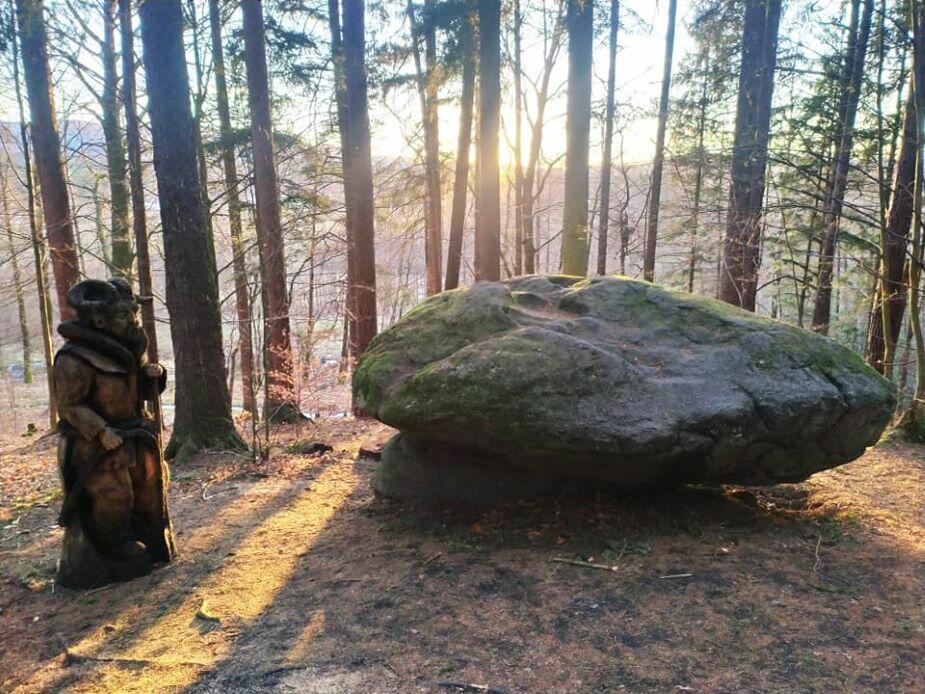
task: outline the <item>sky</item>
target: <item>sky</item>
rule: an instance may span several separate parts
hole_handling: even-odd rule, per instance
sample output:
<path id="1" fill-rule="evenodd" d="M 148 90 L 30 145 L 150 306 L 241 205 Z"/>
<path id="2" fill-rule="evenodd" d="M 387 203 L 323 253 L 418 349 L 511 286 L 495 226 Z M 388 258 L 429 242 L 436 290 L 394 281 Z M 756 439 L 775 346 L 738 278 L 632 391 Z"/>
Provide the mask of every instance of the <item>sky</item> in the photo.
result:
<path id="1" fill-rule="evenodd" d="M 625 0 L 621 4 L 621 31 L 618 37 L 618 50 L 616 68 L 617 101 L 652 111 L 653 116 L 635 119 L 629 126 L 624 139 L 626 163 L 649 162 L 654 150 L 656 123 L 654 113 L 659 96 L 663 71 L 665 39 L 668 17 L 668 0 Z M 399 157 L 404 144 L 404 138 L 389 135 L 409 130 L 409 123 L 373 102 L 371 110 L 374 156 Z M 559 96 L 547 108 L 548 118 L 543 140 L 544 153 L 551 158 L 565 151 L 565 92 L 563 87 Z M 457 96 L 459 85 L 451 84 L 440 96 L 448 101 L 441 106 L 440 119 L 441 151 L 455 153 L 458 122 L 458 108 L 452 100 Z M 597 27 L 594 55 L 593 100 L 602 101 L 605 95 L 608 64 L 608 37 L 603 27 Z M 679 0 L 673 63 L 676 67 L 693 43 L 687 29 L 687 22 L 693 12 L 691 0 Z M 538 76 L 544 59 L 542 45 L 524 42 L 522 62 L 526 73 Z M 512 140 L 514 116 L 513 96 L 505 93 L 501 119 Z M 563 45 L 551 83 L 554 87 L 564 85 L 567 77 L 567 53 Z M 502 132 L 500 156 L 503 165 L 509 165 L 514 159 Z M 602 134 L 595 127 L 592 131 L 592 148 L 599 144 Z M 597 0 L 599 13 L 609 8 L 609 2 Z M 413 101 L 414 115 L 419 116 L 417 102 Z M 407 24 L 394 30 L 407 33 Z M 525 125 L 524 150 L 528 138 Z M 501 78 L 510 81 L 510 75 Z M 376 137 L 376 131 L 385 136 Z"/>

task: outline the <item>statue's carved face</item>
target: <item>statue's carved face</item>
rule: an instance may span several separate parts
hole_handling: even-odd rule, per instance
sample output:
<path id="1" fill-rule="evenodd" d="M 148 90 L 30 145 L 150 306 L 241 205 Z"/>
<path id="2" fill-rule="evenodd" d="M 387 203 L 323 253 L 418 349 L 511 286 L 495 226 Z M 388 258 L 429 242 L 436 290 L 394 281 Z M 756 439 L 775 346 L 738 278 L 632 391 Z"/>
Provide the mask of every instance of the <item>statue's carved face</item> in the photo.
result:
<path id="1" fill-rule="evenodd" d="M 99 330 L 121 340 L 132 341 L 136 340 L 140 331 L 139 308 L 137 303 L 126 298 L 121 298 L 117 301 L 107 304 L 94 311 L 93 319 L 94 327 Z"/>

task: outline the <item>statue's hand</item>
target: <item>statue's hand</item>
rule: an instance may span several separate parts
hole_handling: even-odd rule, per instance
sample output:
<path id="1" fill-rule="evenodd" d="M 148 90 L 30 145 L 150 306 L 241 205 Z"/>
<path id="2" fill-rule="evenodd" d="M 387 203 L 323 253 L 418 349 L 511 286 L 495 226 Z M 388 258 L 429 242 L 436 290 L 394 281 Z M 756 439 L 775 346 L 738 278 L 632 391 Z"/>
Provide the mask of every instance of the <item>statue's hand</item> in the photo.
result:
<path id="1" fill-rule="evenodd" d="M 148 363 L 143 368 L 143 372 L 145 376 L 156 379 L 161 377 L 166 372 L 163 366 L 157 363 Z"/>
<path id="2" fill-rule="evenodd" d="M 122 438 L 111 429 L 107 427 L 100 433 L 99 438 L 100 442 L 106 451 L 111 451 L 119 447 L 123 444 Z"/>

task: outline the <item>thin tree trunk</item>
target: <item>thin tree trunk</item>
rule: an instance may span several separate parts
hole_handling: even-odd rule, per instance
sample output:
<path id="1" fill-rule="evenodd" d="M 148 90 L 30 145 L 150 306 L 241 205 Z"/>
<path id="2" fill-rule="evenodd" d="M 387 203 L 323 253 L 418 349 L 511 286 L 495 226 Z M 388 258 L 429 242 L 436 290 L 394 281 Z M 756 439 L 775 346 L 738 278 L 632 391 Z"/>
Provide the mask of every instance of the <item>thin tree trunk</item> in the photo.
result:
<path id="1" fill-rule="evenodd" d="M 204 139 L 202 135 L 202 128 L 203 106 L 206 96 L 206 87 L 203 74 L 202 55 L 199 40 L 199 29 L 196 8 L 196 0 L 188 0 L 189 19 L 191 31 L 193 59 L 196 91 L 193 96 L 193 113 L 197 150 L 197 163 L 201 193 L 203 200 L 203 210 L 205 226 L 209 242 L 211 262 L 217 268 L 215 255 L 213 217 L 211 209 L 211 197 L 209 191 L 208 165 L 205 153 Z"/>
<path id="2" fill-rule="evenodd" d="M 500 279 L 500 180 L 498 156 L 500 111 L 500 0 L 481 0 L 478 4 L 480 35 L 479 58 L 479 167 L 474 269 L 476 280 L 496 281 Z"/>
<path id="3" fill-rule="evenodd" d="M 126 157 L 119 111 L 118 78 L 115 40 L 117 8 L 117 0 L 105 0 L 103 11 L 103 40 L 102 45 L 103 85 L 101 101 L 102 127 L 105 141 L 107 172 L 109 181 L 111 222 L 110 235 L 111 240 L 110 265 L 115 275 L 131 280 L 133 259 L 129 219 L 129 192 L 126 167 Z"/>
<path id="4" fill-rule="evenodd" d="M 833 266 L 852 149 L 856 115 L 861 91 L 873 9 L 873 0 L 864 0 L 863 16 L 858 20 L 860 0 L 852 0 L 852 16 L 842 81 L 843 101 L 840 111 L 839 132 L 837 136 L 833 172 L 824 210 L 824 230 L 818 274 L 816 299 L 813 313 L 812 330 L 827 335 L 830 322 Z"/>
<path id="5" fill-rule="evenodd" d="M 334 88 L 342 161 L 342 173 L 345 207 L 345 230 L 347 246 L 347 276 L 344 317 L 345 322 L 343 368 L 349 368 L 349 347 L 351 340 L 350 336 L 356 334 L 356 321 L 357 311 L 354 304 L 356 299 L 354 262 L 355 236 L 355 224 L 354 219 L 355 205 L 352 200 L 353 188 L 348 183 L 352 178 L 348 169 L 351 160 L 347 153 L 349 142 L 347 133 L 346 84 L 344 73 L 344 53 L 339 0 L 328 0 L 329 27 L 331 38 L 332 59 L 334 78 Z"/>
<path id="6" fill-rule="evenodd" d="M 365 33 L 365 0 L 343 0 L 344 103 L 345 107 L 347 144 L 345 156 L 350 177 L 344 184 L 352 189 L 348 199 L 354 208 L 351 216 L 355 225 L 348 253 L 353 257 L 355 329 L 350 341 L 351 358 L 354 363 L 364 352 L 378 330 L 375 255 L 375 216 L 367 85 Z"/>
<path id="7" fill-rule="evenodd" d="M 535 226 L 534 211 L 536 202 L 534 192 L 544 130 L 545 111 L 549 98 L 550 80 L 557 55 L 561 46 L 562 29 L 560 19 L 557 15 L 555 26 L 545 55 L 543 71 L 537 96 L 536 113 L 532 128 L 527 166 L 525 172 L 522 199 L 522 216 L 524 227 L 524 270 L 527 275 L 536 272 L 537 252 L 538 245 L 535 238 Z"/>
<path id="8" fill-rule="evenodd" d="M 643 270 L 644 279 L 651 282 L 654 278 L 656 251 L 664 159 L 665 136 L 668 112 L 676 18 L 677 0 L 670 0 L 668 15 L 668 25 L 666 33 L 663 74 L 658 116 L 658 122 L 649 198 L 647 228 Z"/>
<path id="9" fill-rule="evenodd" d="M 704 146 L 706 118 L 708 80 L 707 76 L 709 47 L 703 50 L 701 57 L 701 66 L 704 72 L 699 108 L 697 130 L 697 149 L 691 219 L 687 291 L 693 294 L 697 260 L 697 250 L 703 182 L 703 176 L 706 154 Z"/>
<path id="10" fill-rule="evenodd" d="M 749 0 L 745 13 L 736 121 L 730 177 L 730 190 L 725 239 L 723 245 L 723 266 L 720 274 L 719 299 L 751 311 L 755 310 L 760 253 L 761 226 L 771 109 L 773 94 L 781 0 Z"/>
<path id="11" fill-rule="evenodd" d="M 240 356 L 243 409 L 255 417 L 257 413 L 254 372 L 253 341 L 250 306 L 248 293 L 240 198 L 238 189 L 239 185 L 232 130 L 223 50 L 221 13 L 218 0 L 209 0 L 209 11 L 213 64 L 216 88 L 216 99 L 220 125 L 222 159 L 228 205 L 229 223 L 232 247 L 236 313 L 238 322 L 238 349 Z"/>
<path id="12" fill-rule="evenodd" d="M 245 0 L 242 4 L 244 25 L 245 59 L 250 108 L 255 188 L 257 204 L 257 227 L 264 281 L 267 364 L 268 393 L 263 416 L 269 421 L 293 421 L 300 416 L 294 386 L 289 314 L 278 180 L 275 163 L 269 93 L 262 0 Z"/>
<path id="13" fill-rule="evenodd" d="M 49 427 L 54 429 L 58 421 L 53 379 L 52 318 L 52 306 L 49 293 L 46 266 L 46 245 L 41 235 L 36 207 L 35 181 L 33 172 L 32 157 L 27 131 L 24 100 L 19 72 L 20 42 L 14 38 L 12 43 L 13 53 L 13 79 L 19 119 L 20 137 L 20 145 L 23 156 L 28 216 L 40 317 L 41 332 L 49 408 Z M 10 12 L 14 14 L 14 0 L 10 0 Z"/>
<path id="14" fill-rule="evenodd" d="M 567 16 L 569 69 L 568 76 L 566 129 L 566 151 L 561 265 L 563 274 L 585 276 L 588 268 L 588 168 L 591 104 L 591 84 L 593 37 L 593 0 L 568 0 Z"/>
<path id="15" fill-rule="evenodd" d="M 432 0 L 424 0 L 424 24 L 419 27 L 416 20 L 413 2 L 408 0 L 406 9 L 410 27 L 412 54 L 414 58 L 424 137 L 426 196 L 427 203 L 425 219 L 425 262 L 427 295 L 435 294 L 441 290 L 441 261 L 442 247 L 441 234 L 442 218 L 437 101 L 436 60 L 436 43 Z M 425 64 L 422 64 L 419 43 L 421 33 L 425 42 Z"/>
<path id="16" fill-rule="evenodd" d="M 461 261 L 467 201 L 469 170 L 469 157 L 471 142 L 474 98 L 475 68 L 471 27 L 468 22 L 461 35 L 463 60 L 462 87 L 459 127 L 455 167 L 455 171 L 445 285 L 445 289 L 452 289 L 458 287 Z"/>
<path id="17" fill-rule="evenodd" d="M 8 178 L 5 164 L 0 169 L 0 205 L 2 205 L 2 218 L 5 229 L 13 279 L 13 283 L 21 336 L 23 365 L 23 382 L 29 384 L 33 383 L 31 335 L 29 329 L 24 296 L 22 276 L 18 256 L 18 250 L 15 244 L 10 206 L 8 184 Z"/>
<path id="18" fill-rule="evenodd" d="M 514 189 L 515 245 L 515 266 L 514 271 L 516 275 L 522 274 L 524 267 L 524 225 L 523 214 L 524 172 L 522 158 L 522 112 L 523 106 L 522 81 L 522 16 L 520 0 L 514 0 L 514 63 L 515 121 L 514 159 L 515 173 Z"/>
<path id="19" fill-rule="evenodd" d="M 224 358 L 216 274 L 210 263 L 210 251 L 204 221 L 197 169 L 195 131 L 190 104 L 190 94 L 183 40 L 183 22 L 180 0 L 161 0 L 141 4 L 140 11 L 149 110 L 162 225 L 166 273 L 166 294 L 176 366 L 175 417 L 172 438 L 166 449 L 169 454 L 183 456 L 203 448 L 246 448 L 235 429 L 231 413 Z"/>
<path id="20" fill-rule="evenodd" d="M 79 279 L 79 266 L 72 229 L 72 219 L 51 88 L 43 0 L 16 0 L 16 11 L 20 37 L 23 72 L 31 117 L 31 136 L 54 277 L 60 318 L 65 321 L 74 318 L 75 314 L 67 301 L 67 293 Z"/>
<path id="21" fill-rule="evenodd" d="M 609 59 L 605 113 L 605 130 L 602 161 L 601 165 L 599 223 L 597 270 L 597 275 L 605 275 L 607 262 L 612 161 L 612 144 L 614 127 L 616 58 L 619 21 L 619 0 L 611 0 L 609 44 Z"/>
<path id="22" fill-rule="evenodd" d="M 892 374 L 895 349 L 898 340 L 906 304 L 908 273 L 905 268 L 908 243 L 913 214 L 915 170 L 917 153 L 916 122 L 914 88 L 910 83 L 909 96 L 906 104 L 903 130 L 892 188 L 892 196 L 881 241 L 881 258 L 879 296 L 875 318 L 871 323 L 871 335 L 869 341 L 869 362 L 881 373 L 888 377 Z"/>
<path id="23" fill-rule="evenodd" d="M 922 134 L 925 123 L 925 5 L 915 1 L 912 6 L 913 42 L 913 67 L 916 116 L 917 152 L 916 171 L 913 198 L 913 215 L 911 239 L 911 256 L 909 265 L 909 299 L 910 323 L 915 345 L 916 376 L 913 400 L 903 419 L 904 428 L 918 440 L 925 438 L 925 337 L 921 323 L 920 302 L 923 245 L 922 240 L 922 213 L 923 179 L 923 147 Z"/>
<path id="24" fill-rule="evenodd" d="M 154 306 L 154 298 L 146 217 L 145 198 L 141 157 L 141 140 L 136 101 L 136 68 L 131 0 L 119 0 L 119 9 L 121 36 L 121 54 L 123 83 L 122 96 L 124 106 L 131 201 L 133 233 L 135 244 L 139 290 L 142 300 L 141 309 L 143 325 L 148 338 L 147 354 L 151 361 L 158 361 L 158 346 Z"/>

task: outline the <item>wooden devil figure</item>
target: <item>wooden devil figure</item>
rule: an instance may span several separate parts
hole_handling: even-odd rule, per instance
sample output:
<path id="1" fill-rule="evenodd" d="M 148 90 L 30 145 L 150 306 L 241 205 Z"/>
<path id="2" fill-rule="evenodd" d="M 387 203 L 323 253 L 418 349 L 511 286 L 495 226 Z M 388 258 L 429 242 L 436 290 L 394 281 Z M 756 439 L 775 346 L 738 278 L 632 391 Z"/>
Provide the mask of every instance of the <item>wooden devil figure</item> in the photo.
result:
<path id="1" fill-rule="evenodd" d="M 57 574 L 57 582 L 66 587 L 86 588 L 149 574 L 154 566 L 174 559 L 176 552 L 167 506 L 168 469 L 163 459 L 160 436 L 159 397 L 166 385 L 166 372 L 160 364 L 146 362 L 147 338 L 138 321 L 139 305 L 127 281 L 116 277 L 108 281 L 84 280 L 69 290 L 68 301 L 78 318 L 60 324 L 57 331 L 66 341 L 56 354 L 53 369 L 54 391 L 60 417 L 58 462 L 65 495 L 59 521 L 66 531 Z M 157 405 L 157 418 L 150 414 L 147 404 Z"/>

